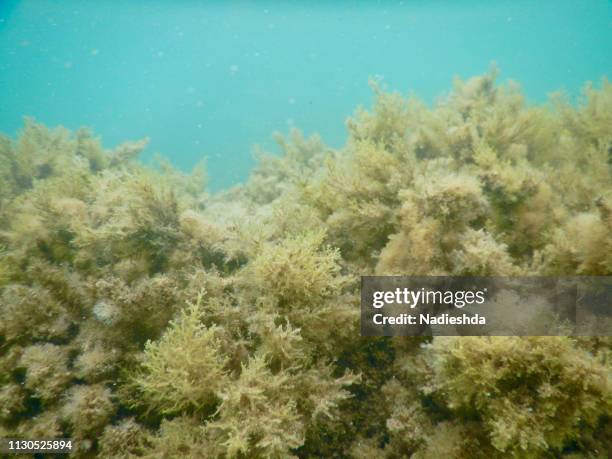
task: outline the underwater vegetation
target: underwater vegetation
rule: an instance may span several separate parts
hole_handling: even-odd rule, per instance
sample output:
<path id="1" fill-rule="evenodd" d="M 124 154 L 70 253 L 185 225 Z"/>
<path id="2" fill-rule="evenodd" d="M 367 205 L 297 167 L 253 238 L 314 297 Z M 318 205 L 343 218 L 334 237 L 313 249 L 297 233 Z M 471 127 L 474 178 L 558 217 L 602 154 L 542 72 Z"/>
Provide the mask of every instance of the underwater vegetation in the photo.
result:
<path id="1" fill-rule="evenodd" d="M 0 138 L 0 437 L 75 438 L 73 457 L 300 458 L 324 457 L 383 458 L 607 458 L 612 447 L 611 341 L 607 338 L 537 337 L 367 338 L 359 336 L 359 276 L 368 274 L 443 275 L 612 275 L 612 85 L 588 86 L 576 105 L 560 94 L 543 106 L 528 105 L 516 83 L 498 84 L 493 72 L 456 83 L 432 108 L 371 83 L 377 99 L 371 111 L 360 108 L 347 122 L 348 141 L 340 151 L 331 150 L 317 137 L 305 138 L 298 130 L 278 139 L 282 155 L 263 154 L 247 183 L 213 195 L 206 194 L 202 167 L 186 175 L 161 161 L 158 167 L 146 167 L 136 160 L 147 141 L 130 142 L 108 151 L 89 130 L 49 129 L 29 118 L 17 139 Z"/>

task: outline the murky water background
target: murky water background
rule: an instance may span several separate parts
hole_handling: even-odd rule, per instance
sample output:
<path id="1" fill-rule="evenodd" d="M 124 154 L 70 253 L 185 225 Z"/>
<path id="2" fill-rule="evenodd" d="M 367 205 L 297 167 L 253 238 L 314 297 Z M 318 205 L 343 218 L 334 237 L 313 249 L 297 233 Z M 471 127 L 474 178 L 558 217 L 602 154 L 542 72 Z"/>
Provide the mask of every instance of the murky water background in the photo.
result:
<path id="1" fill-rule="evenodd" d="M 430 1 L 240 2 L 154 1 L 4 0 L 0 4 L 0 131 L 13 135 L 22 125 L 22 116 L 29 115 L 50 126 L 61 124 L 73 129 L 90 125 L 109 147 L 130 138 L 151 137 L 145 159 L 160 151 L 179 167 L 189 169 L 201 156 L 207 155 L 211 188 L 216 189 L 244 180 L 253 164 L 252 147 L 256 143 L 273 150 L 270 134 L 296 125 L 307 133 L 319 132 L 327 143 L 338 148 L 345 140 L 344 120 L 358 104 L 373 100 L 367 79 L 373 75 L 383 78 L 388 88 L 416 94 L 429 102 L 448 89 L 454 75 L 465 77 L 483 73 L 494 60 L 502 70 L 501 81 L 510 78 L 520 81 L 531 101 L 543 102 L 549 92 L 563 88 L 575 96 L 584 82 L 611 74 L 612 8 L 610 1 Z"/>

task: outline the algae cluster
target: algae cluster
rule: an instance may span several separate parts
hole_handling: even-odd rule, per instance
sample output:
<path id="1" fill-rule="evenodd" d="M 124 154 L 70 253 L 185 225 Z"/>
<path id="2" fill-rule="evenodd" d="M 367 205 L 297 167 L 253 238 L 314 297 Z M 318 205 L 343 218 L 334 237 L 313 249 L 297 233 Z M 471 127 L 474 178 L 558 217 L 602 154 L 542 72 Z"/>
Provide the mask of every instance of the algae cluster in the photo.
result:
<path id="1" fill-rule="evenodd" d="M 0 138 L 0 437 L 75 438 L 73 457 L 336 458 L 608 457 L 612 432 L 611 341 L 604 338 L 544 337 L 362 338 L 358 335 L 360 274 L 455 275 L 612 275 L 612 85 L 604 80 L 598 88 L 586 86 L 582 100 L 575 106 L 559 95 L 543 106 L 527 105 L 516 84 L 496 84 L 494 72 L 465 81 L 456 81 L 453 90 L 432 107 L 373 85 L 377 100 L 371 112 L 360 108 L 348 122 L 348 142 L 339 152 L 327 148 L 318 137 L 305 138 L 297 131 L 278 139 L 282 156 L 262 154 L 247 184 L 213 195 L 206 194 L 203 170 L 186 175 L 162 162 L 156 169 L 143 166 L 136 159 L 147 140 L 106 150 L 88 130 L 49 129 L 28 119 L 18 139 Z"/>

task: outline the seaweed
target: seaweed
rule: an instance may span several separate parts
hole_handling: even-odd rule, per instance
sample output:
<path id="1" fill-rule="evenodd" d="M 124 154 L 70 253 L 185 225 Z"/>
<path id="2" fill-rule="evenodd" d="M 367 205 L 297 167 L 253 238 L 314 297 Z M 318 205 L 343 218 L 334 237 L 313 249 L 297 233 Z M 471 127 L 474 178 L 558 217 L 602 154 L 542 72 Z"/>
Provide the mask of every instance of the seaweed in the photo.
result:
<path id="1" fill-rule="evenodd" d="M 162 157 L 155 166 L 144 166 L 137 158 L 148 140 L 125 143 L 110 151 L 88 130 L 49 129 L 29 118 L 16 140 L 0 136 L 0 435 L 10 437 L 79 438 L 74 457 L 417 457 L 606 457 L 610 427 L 610 359 L 612 343 L 608 338 L 525 337 L 521 338 L 364 338 L 359 336 L 359 274 L 443 275 L 612 275 L 612 184 L 610 154 L 612 134 L 612 86 L 605 79 L 598 88 L 589 83 L 577 105 L 559 94 L 548 105 L 528 105 L 517 83 L 499 84 L 497 68 L 487 74 L 455 83 L 453 90 L 430 107 L 415 98 L 387 92 L 380 82 L 372 81 L 375 98 L 373 109 L 359 108 L 347 123 L 348 139 L 343 149 L 329 149 L 318 136 L 306 137 L 296 130 L 277 138 L 279 155 L 259 151 L 257 166 L 246 183 L 218 193 L 207 193 L 203 163 L 190 174 L 176 170 Z"/>

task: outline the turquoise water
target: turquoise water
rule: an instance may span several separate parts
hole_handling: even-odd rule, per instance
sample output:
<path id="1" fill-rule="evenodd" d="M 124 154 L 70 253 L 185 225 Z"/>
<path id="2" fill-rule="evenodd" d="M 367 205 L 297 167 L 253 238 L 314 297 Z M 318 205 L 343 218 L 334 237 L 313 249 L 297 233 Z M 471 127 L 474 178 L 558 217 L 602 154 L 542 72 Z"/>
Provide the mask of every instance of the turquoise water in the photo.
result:
<path id="1" fill-rule="evenodd" d="M 48 125 L 91 126 L 108 147 L 132 138 L 151 137 L 146 158 L 159 151 L 178 167 L 188 169 L 203 156 L 207 156 L 211 188 L 218 189 L 245 179 L 253 164 L 252 151 L 254 143 L 273 150 L 270 134 L 296 126 L 308 133 L 318 132 L 330 146 L 341 147 L 345 137 L 344 122 L 358 104 L 370 104 L 372 97 L 367 83 L 370 76 L 382 77 L 388 88 L 414 93 L 429 102 L 449 89 L 453 76 L 467 77 L 487 71 L 492 60 L 501 68 L 501 79 L 517 79 L 531 101 L 544 102 L 548 93 L 561 88 L 576 96 L 585 80 L 597 81 L 612 71 L 612 4 L 608 1 L 332 1 L 236 2 L 158 1 L 0 0 L 0 131 L 14 136 L 27 114 Z"/>

